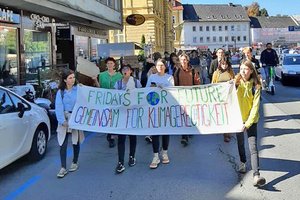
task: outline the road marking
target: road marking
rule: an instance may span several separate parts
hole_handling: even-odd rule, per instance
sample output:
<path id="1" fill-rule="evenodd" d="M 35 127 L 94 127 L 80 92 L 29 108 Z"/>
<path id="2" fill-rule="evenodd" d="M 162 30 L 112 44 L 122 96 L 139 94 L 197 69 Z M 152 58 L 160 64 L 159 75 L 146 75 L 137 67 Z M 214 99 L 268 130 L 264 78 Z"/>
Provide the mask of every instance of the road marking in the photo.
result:
<path id="1" fill-rule="evenodd" d="M 12 200 L 16 198 L 17 196 L 21 194 L 27 189 L 41 179 L 41 176 L 35 176 L 33 177 L 26 182 L 16 190 L 15 191 L 10 193 L 9 195 L 4 198 L 4 200 Z"/>
<path id="2" fill-rule="evenodd" d="M 4 200 L 13 200 L 17 197 L 23 193 L 30 187 L 36 183 L 43 178 L 41 177 L 43 176 L 37 175 L 35 176 L 34 176 L 14 191 L 10 193 L 5 197 L 4 196 Z M 90 133 L 85 139 L 81 146 L 85 146 L 84 145 L 88 140 L 96 135 L 96 133 L 94 132 L 88 132 L 86 133 Z M 67 156 L 68 158 L 71 154 L 71 148 L 73 147 L 69 147 L 67 151 Z M 56 158 L 55 163 L 57 163 L 57 159 Z M 59 159 L 58 159 L 59 161 L 61 160 Z"/>

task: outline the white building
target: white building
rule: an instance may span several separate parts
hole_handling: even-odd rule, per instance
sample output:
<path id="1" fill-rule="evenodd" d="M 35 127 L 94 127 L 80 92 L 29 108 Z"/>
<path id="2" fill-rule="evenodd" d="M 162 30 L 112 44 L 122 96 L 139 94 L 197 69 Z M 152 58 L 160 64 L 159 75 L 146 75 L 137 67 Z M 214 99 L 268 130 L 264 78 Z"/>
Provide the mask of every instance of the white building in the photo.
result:
<path id="1" fill-rule="evenodd" d="M 300 40 L 300 31 L 290 31 L 288 26 L 299 26 L 296 22 L 292 17 L 288 16 L 273 16 L 269 17 L 250 17 L 251 22 L 250 23 L 251 29 L 250 34 L 251 32 L 251 45 L 255 48 L 265 48 L 266 43 L 272 43 L 276 47 L 286 47 L 291 48 L 297 46 Z"/>
<path id="2" fill-rule="evenodd" d="M 250 40 L 250 20 L 244 8 L 240 5 L 229 4 L 213 5 L 197 4 L 195 5 L 183 4 L 184 9 L 183 14 L 183 18 L 184 22 L 183 26 L 182 43 L 183 44 L 182 49 L 192 49 L 196 48 L 205 49 L 209 48 L 211 50 L 219 48 L 232 49 L 230 50 L 238 49 L 245 46 L 249 46 Z"/>

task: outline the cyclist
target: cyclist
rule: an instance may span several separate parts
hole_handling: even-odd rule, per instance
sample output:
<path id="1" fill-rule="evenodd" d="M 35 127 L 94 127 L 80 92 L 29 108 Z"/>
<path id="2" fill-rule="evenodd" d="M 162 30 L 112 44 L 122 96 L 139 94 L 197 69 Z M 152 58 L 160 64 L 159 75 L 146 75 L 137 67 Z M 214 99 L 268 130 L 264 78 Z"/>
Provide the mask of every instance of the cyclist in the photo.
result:
<path id="1" fill-rule="evenodd" d="M 270 78 L 270 68 L 278 65 L 279 63 L 278 55 L 274 49 L 272 49 L 272 45 L 271 43 L 267 43 L 266 45 L 266 49 L 261 53 L 261 57 L 260 60 L 265 73 L 265 79 L 267 84 L 267 88 L 269 86 Z"/>

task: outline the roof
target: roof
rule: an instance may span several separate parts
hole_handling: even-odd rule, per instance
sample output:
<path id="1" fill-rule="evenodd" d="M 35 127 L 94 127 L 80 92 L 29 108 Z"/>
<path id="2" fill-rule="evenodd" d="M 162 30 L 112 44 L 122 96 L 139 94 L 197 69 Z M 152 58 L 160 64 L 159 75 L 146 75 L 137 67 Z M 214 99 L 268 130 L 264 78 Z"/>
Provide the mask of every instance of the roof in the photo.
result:
<path id="1" fill-rule="evenodd" d="M 292 15 L 294 16 L 290 16 L 295 20 L 297 20 L 295 21 L 299 24 L 297 25 L 300 25 L 300 15 Z"/>
<path id="2" fill-rule="evenodd" d="M 172 9 L 175 10 L 183 10 L 183 6 L 182 5 L 179 1 L 175 0 L 175 6 L 174 4 Z"/>
<path id="3" fill-rule="evenodd" d="M 241 5 L 237 5 L 233 4 L 229 3 L 231 4 L 192 4 L 194 5 L 188 4 L 183 4 L 183 20 L 186 21 L 201 21 L 205 22 L 205 21 L 209 22 L 214 21 L 244 21 L 249 22 L 250 20 L 245 9 Z"/>
<path id="4" fill-rule="evenodd" d="M 287 16 L 278 16 L 264 17 L 260 17 L 256 16 L 258 17 L 250 17 L 251 22 L 250 23 L 251 28 L 286 28 L 289 26 L 295 26 L 297 25 L 291 17 Z"/>

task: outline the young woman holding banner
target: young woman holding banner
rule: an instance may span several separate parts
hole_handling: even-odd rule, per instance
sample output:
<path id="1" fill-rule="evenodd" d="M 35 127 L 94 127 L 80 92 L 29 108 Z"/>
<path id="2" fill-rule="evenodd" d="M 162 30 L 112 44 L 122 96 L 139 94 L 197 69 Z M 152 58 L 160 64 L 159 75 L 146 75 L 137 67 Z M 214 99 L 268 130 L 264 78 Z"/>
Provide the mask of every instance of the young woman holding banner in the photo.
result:
<path id="1" fill-rule="evenodd" d="M 122 67 L 121 70 L 123 77 L 122 79 L 116 82 L 114 88 L 120 90 L 132 89 L 137 88 L 141 88 L 142 86 L 139 80 L 135 79 L 131 76 L 133 71 L 133 70 L 129 64 Z M 125 151 L 125 147 L 126 135 L 118 135 L 118 163 L 116 169 L 116 173 L 121 173 L 125 170 L 124 161 Z M 129 135 L 130 147 L 129 158 L 128 165 L 131 167 L 135 165 L 136 163 L 135 155 L 137 136 L 135 135 Z"/>
<path id="2" fill-rule="evenodd" d="M 174 80 L 173 76 L 165 73 L 166 67 L 166 61 L 163 59 L 158 59 L 156 63 L 156 68 L 158 72 L 155 74 L 150 75 L 147 82 L 146 87 L 161 87 L 159 88 L 174 86 Z M 155 135 L 157 136 L 152 136 L 152 144 L 154 156 L 150 166 L 151 169 L 156 169 L 160 163 L 160 159 L 158 154 L 159 152 L 159 136 Z M 170 162 L 168 156 L 167 152 L 169 143 L 169 135 L 163 135 L 162 138 L 162 145 L 163 149 L 162 154 L 162 162 L 163 164 L 167 164 Z"/>
<path id="3" fill-rule="evenodd" d="M 239 173 L 246 173 L 246 156 L 244 142 L 244 133 L 247 133 L 250 153 L 251 155 L 251 164 L 253 172 L 253 186 L 260 186 L 264 185 L 266 181 L 265 178 L 261 177 L 259 171 L 259 160 L 257 146 L 257 125 L 259 118 L 259 111 L 261 91 L 261 82 L 260 82 L 255 68 L 251 61 L 247 60 L 241 64 L 240 73 L 236 77 L 235 82 L 237 89 L 237 95 L 241 112 L 242 117 L 244 124 L 243 133 L 236 133 L 237 139 L 238 149 L 241 163 L 239 169 Z"/>
<path id="4" fill-rule="evenodd" d="M 70 172 L 76 171 L 78 168 L 78 159 L 80 148 L 80 143 L 84 141 L 84 136 L 82 131 L 71 129 L 68 126 L 68 121 L 70 117 L 77 98 L 77 83 L 75 77 L 75 75 L 73 71 L 67 69 L 62 72 L 59 88 L 56 95 L 55 104 L 55 111 L 58 122 L 57 135 L 58 141 L 60 146 L 60 150 L 61 168 L 57 176 L 58 178 L 62 178 L 69 172 L 66 168 L 67 147 L 68 143 L 68 139 L 69 135 L 72 135 L 73 152 L 74 154 L 73 161 L 69 169 Z"/>
<path id="5" fill-rule="evenodd" d="M 232 68 L 230 63 L 224 58 L 221 58 L 220 62 L 219 60 L 219 64 L 216 70 L 213 74 L 212 79 L 212 83 L 215 83 L 226 82 L 234 79 L 234 72 Z M 230 142 L 231 138 L 231 136 L 229 133 L 225 133 L 224 135 L 223 133 L 224 138 L 224 142 Z"/>

